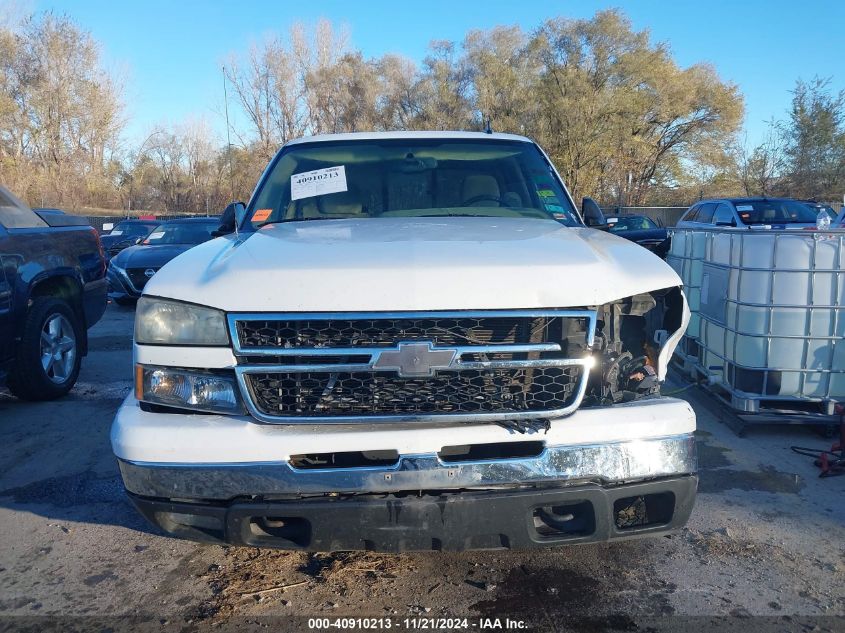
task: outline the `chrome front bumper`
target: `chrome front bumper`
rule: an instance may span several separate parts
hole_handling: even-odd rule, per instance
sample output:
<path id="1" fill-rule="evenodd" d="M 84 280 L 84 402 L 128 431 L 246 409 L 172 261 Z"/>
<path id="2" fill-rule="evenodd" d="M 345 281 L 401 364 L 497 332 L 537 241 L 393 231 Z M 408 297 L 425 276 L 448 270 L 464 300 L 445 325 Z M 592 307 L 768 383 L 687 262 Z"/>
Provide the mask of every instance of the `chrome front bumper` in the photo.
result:
<path id="1" fill-rule="evenodd" d="M 537 457 L 473 462 L 443 462 L 434 454 L 400 456 L 398 464 L 386 467 L 312 469 L 297 469 L 285 462 L 187 464 L 136 462 L 119 460 L 123 480 L 128 492 L 141 496 L 167 499 L 227 501 L 239 497 L 272 499 L 287 499 L 329 493 L 385 493 L 407 491 L 508 488 L 528 484 L 567 486 L 590 483 L 613 485 L 697 473 L 697 460 L 694 436 L 690 433 L 665 437 L 586 445 L 548 446 Z"/>

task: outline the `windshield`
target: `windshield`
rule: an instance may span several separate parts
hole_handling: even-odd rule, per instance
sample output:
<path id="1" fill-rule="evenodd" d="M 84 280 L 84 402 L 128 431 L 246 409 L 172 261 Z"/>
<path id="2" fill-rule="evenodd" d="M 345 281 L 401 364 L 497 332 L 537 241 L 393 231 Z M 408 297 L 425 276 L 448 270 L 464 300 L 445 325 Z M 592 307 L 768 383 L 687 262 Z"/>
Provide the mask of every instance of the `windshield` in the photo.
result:
<path id="1" fill-rule="evenodd" d="M 149 225 L 133 223 L 120 223 L 108 235 L 115 236 L 140 237 L 149 234 L 154 225 Z"/>
<path id="2" fill-rule="evenodd" d="M 810 223 L 816 223 L 816 213 L 809 208 L 806 204 L 790 200 L 754 200 L 750 201 L 737 201 L 735 205 L 741 221 L 747 225 L 763 224 Z"/>
<path id="3" fill-rule="evenodd" d="M 513 141 L 476 141 L 469 139 L 393 139 L 379 140 L 324 142 L 291 146 L 276 160 L 251 205 L 250 223 L 256 228 L 266 223 L 347 218 L 480 216 L 553 219 L 571 226 L 581 226 L 575 210 L 544 157 L 532 143 Z"/>
<path id="4" fill-rule="evenodd" d="M 196 245 L 211 239 L 211 234 L 217 225 L 216 223 L 194 222 L 189 223 L 171 223 L 161 224 L 152 231 L 143 242 L 144 244 L 155 245 L 185 244 Z"/>
<path id="5" fill-rule="evenodd" d="M 647 230 L 659 228 L 652 220 L 644 216 L 631 216 L 627 217 L 608 218 L 607 222 L 609 225 L 608 230 L 613 233 L 637 230 Z"/>

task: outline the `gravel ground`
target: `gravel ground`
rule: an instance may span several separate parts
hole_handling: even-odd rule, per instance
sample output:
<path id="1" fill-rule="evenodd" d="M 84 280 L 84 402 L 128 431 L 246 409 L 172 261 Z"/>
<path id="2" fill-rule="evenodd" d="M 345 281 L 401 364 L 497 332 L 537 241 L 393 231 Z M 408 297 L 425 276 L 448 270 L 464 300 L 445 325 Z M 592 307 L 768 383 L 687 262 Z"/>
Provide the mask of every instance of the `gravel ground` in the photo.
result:
<path id="1" fill-rule="evenodd" d="M 762 427 L 739 439 L 720 419 L 721 411 L 704 395 L 691 389 L 679 394 L 689 399 L 698 413 L 701 469 L 699 500 L 687 529 L 668 537 L 525 552 L 488 552 L 381 555 L 365 553 L 307 554 L 202 545 L 166 538 L 146 524 L 126 501 L 107 437 L 113 414 L 130 388 L 132 310 L 110 306 L 103 321 L 91 331 L 91 354 L 85 360 L 79 384 L 67 399 L 48 403 L 23 403 L 0 391 L 0 630 L 110 630 L 308 629 L 308 617 L 393 617 L 393 628 L 424 628 L 420 620 L 449 616 L 468 619 L 468 628 L 506 628 L 520 622 L 532 630 L 740 630 L 845 630 L 845 477 L 820 479 L 811 459 L 791 453 L 790 444 L 827 448 L 832 442 L 803 427 Z"/>

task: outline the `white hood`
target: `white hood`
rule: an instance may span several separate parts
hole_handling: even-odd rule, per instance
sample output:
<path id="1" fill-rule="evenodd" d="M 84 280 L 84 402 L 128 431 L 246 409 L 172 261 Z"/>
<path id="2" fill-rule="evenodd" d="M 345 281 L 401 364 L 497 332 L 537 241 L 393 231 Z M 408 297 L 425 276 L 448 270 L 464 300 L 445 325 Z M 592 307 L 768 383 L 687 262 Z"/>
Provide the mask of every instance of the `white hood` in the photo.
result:
<path id="1" fill-rule="evenodd" d="M 578 307 L 597 305 L 638 293 L 681 285 L 681 280 L 668 265 L 646 249 L 620 237 L 592 229 L 569 228 L 551 220 L 477 217 L 347 219 L 267 225 L 239 242 L 234 236 L 216 239 L 189 250 L 166 265 L 147 283 L 145 294 L 178 299 L 231 311 L 394 311 Z"/>

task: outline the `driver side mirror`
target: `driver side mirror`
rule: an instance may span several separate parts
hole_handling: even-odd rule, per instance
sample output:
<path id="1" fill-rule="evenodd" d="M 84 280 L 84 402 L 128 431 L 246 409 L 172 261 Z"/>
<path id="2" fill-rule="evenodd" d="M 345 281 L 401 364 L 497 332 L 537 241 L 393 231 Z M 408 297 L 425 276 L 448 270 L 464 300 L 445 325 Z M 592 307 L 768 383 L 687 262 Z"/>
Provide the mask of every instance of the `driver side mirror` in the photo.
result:
<path id="1" fill-rule="evenodd" d="M 605 217 L 597 202 L 591 198 L 585 197 L 582 201 L 582 213 L 586 226 L 594 228 L 606 228 L 607 225 Z"/>
<path id="2" fill-rule="evenodd" d="M 235 232 L 235 228 L 242 223 L 246 215 L 246 205 L 242 202 L 232 202 L 226 207 L 221 215 L 221 219 L 219 227 L 211 233 L 213 237 L 217 237 Z"/>

